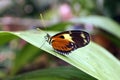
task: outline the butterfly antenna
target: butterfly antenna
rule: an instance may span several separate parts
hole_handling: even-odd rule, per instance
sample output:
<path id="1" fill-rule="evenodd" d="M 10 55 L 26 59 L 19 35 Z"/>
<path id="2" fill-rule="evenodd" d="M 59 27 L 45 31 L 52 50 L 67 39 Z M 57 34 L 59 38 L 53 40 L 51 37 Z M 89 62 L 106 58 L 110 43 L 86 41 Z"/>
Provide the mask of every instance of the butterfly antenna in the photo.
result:
<path id="1" fill-rule="evenodd" d="M 42 14 L 40 12 L 41 23 L 46 30 L 46 27 L 44 26 L 46 26 L 44 21 L 43 18 Z M 36 29 L 39 31 L 45 32 L 47 35 L 48 33 L 42 30 L 38 27 Z M 46 42 L 45 40 L 40 47 L 41 48 Z"/>
<path id="2" fill-rule="evenodd" d="M 43 18 L 42 14 L 40 12 L 40 16 L 44 29 L 45 27 L 46 26 L 44 21 Z"/>
<path id="3" fill-rule="evenodd" d="M 46 26 L 45 22 L 43 18 L 43 15 L 40 13 L 41 22 L 43 26 L 45 29 L 46 30 Z M 46 33 L 47 33 L 48 32 L 46 32 Z"/>
<path id="4" fill-rule="evenodd" d="M 40 22 L 46 30 L 46 28 L 45 25 L 46 27 L 44 20 L 43 19 L 43 15 L 40 13 L 41 22 Z M 36 27 L 36 28 L 38 31 L 45 32 L 46 34 L 48 33 L 40 29 L 40 27 Z"/>

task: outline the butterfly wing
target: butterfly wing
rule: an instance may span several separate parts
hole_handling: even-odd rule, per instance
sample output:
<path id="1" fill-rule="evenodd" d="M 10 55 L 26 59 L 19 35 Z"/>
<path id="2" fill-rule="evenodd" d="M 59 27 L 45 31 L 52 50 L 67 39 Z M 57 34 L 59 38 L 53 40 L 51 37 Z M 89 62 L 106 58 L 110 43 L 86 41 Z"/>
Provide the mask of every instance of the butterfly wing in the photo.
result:
<path id="1" fill-rule="evenodd" d="M 52 48 L 53 46 L 54 50 L 61 54 L 66 54 L 71 52 L 74 48 L 73 46 L 76 46 L 71 44 L 73 43 L 68 41 L 68 40 L 57 38 L 59 39 L 55 39 L 52 43 Z"/>
<path id="2" fill-rule="evenodd" d="M 88 33 L 84 31 L 76 30 L 72 30 L 74 31 L 67 31 L 60 33 L 57 34 L 52 37 L 51 38 L 51 42 L 52 46 L 54 49 L 56 51 L 61 54 L 67 54 L 76 49 L 82 47 L 86 45 L 90 42 L 90 38 Z"/>
<path id="3" fill-rule="evenodd" d="M 88 33 L 84 31 L 71 31 L 70 37 L 71 35 L 72 39 L 77 47 L 78 48 L 86 46 L 90 41 L 90 37 Z"/>

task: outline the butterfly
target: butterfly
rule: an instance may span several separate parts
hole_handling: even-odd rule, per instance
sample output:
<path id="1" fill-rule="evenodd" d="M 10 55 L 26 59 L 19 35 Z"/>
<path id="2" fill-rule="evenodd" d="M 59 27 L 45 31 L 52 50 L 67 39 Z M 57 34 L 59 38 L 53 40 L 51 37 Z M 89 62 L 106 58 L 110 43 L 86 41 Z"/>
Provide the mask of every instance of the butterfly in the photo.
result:
<path id="1" fill-rule="evenodd" d="M 70 51 L 73 51 L 79 48 L 86 46 L 90 41 L 90 36 L 87 32 L 80 30 L 72 30 L 70 31 L 65 31 L 57 34 L 53 36 L 50 36 L 47 32 L 47 35 L 45 37 L 46 41 L 50 44 L 51 44 L 54 50 L 60 54 L 68 54 L 72 52 Z"/>

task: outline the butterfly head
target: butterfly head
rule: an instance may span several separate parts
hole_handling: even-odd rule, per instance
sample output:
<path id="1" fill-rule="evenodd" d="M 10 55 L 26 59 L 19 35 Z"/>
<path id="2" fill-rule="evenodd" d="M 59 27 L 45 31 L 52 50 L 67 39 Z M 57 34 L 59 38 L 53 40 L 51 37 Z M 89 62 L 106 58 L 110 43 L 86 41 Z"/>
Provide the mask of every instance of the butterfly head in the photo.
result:
<path id="1" fill-rule="evenodd" d="M 45 39 L 50 45 L 51 41 L 51 36 L 47 33 L 46 37 L 45 35 Z"/>

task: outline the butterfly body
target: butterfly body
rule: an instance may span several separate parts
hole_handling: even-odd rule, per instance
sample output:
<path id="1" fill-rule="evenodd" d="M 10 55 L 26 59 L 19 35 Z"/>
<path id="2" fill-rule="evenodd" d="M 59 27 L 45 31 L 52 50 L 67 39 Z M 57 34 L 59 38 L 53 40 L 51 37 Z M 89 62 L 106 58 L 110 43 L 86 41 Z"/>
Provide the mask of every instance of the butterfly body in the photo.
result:
<path id="1" fill-rule="evenodd" d="M 48 33 L 46 36 L 46 41 L 50 44 L 52 45 L 53 49 L 57 52 L 61 54 L 68 54 L 72 51 L 78 48 L 80 48 L 86 45 L 90 42 L 90 37 L 88 33 L 84 31 L 78 30 L 73 30 L 69 31 L 65 31 L 57 34 L 51 37 Z"/>

